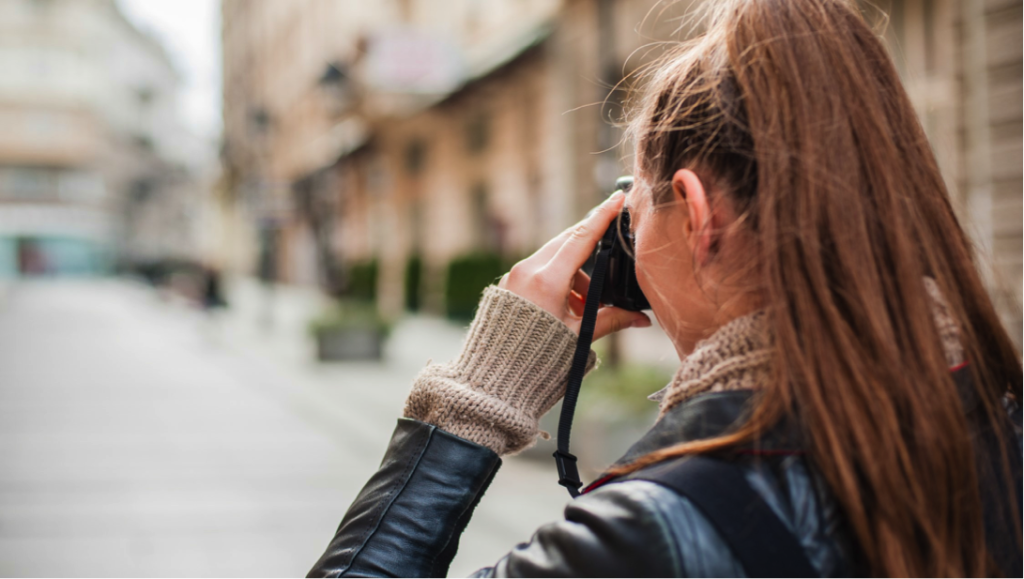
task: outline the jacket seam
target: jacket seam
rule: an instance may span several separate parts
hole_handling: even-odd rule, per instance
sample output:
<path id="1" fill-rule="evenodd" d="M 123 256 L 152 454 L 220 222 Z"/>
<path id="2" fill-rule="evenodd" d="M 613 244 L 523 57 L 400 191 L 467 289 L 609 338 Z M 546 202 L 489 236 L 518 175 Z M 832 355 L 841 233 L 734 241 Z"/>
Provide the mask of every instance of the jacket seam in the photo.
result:
<path id="1" fill-rule="evenodd" d="M 386 500 L 380 502 L 373 512 L 372 517 L 375 521 L 373 526 L 367 530 L 359 540 L 360 544 L 354 551 L 348 564 L 339 570 L 337 577 L 342 576 L 354 566 L 357 559 L 373 536 L 378 531 L 383 520 L 395 501 L 407 485 L 412 474 L 418 466 L 430 441 L 433 437 L 436 427 L 431 426 L 429 433 L 424 441 L 417 449 L 416 460 L 410 462 L 400 478 L 401 484 L 396 484 L 389 490 Z"/>

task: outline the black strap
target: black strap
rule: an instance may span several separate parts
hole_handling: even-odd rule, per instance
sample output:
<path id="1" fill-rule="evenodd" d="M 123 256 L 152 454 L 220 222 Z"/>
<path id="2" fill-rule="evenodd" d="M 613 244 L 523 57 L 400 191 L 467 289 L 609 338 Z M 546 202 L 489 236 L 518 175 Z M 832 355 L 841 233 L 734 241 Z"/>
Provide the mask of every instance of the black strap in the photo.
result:
<path id="1" fill-rule="evenodd" d="M 558 484 L 566 487 L 572 497 L 579 496 L 582 483 L 577 466 L 577 458 L 569 452 L 570 434 L 576 405 L 590 352 L 604 280 L 607 271 L 611 249 L 611 244 L 603 244 L 596 257 L 581 322 L 580 332 L 571 366 L 561 412 L 558 430 L 557 449 L 553 455 L 555 459 L 559 477 Z"/>
<path id="2" fill-rule="evenodd" d="M 810 563 L 798 540 L 747 481 L 740 467 L 727 461 L 704 456 L 692 456 L 662 463 L 640 471 L 628 478 L 651 481 L 660 484 L 687 498 L 694 503 L 717 530 L 749 577 L 816 577 L 821 576 Z"/>

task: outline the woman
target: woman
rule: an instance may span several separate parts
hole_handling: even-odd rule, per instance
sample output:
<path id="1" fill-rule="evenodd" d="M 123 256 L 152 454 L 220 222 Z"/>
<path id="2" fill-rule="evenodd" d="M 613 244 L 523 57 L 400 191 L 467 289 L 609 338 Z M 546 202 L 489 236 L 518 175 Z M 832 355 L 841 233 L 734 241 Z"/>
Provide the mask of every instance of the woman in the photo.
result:
<path id="1" fill-rule="evenodd" d="M 538 436 L 537 420 L 562 396 L 589 279 L 579 269 L 625 203 L 633 216 L 639 284 L 682 359 L 681 369 L 661 396 L 659 422 L 596 486 L 567 506 L 564 520 L 545 526 L 481 575 L 510 576 L 733 576 L 749 574 L 715 528 L 687 497 L 638 475 L 681 456 L 711 455 L 741 467 L 746 479 L 799 542 L 815 574 L 830 575 L 950 576 L 1012 574 L 1020 571 L 1020 360 L 983 287 L 927 141 L 884 48 L 855 10 L 840 0 L 735 0 L 715 2 L 704 34 L 658 64 L 633 108 L 630 132 L 636 146 L 636 185 L 627 197 L 615 195 L 581 223 L 551 241 L 486 291 L 460 357 L 450 364 L 430 366 L 417 378 L 380 470 L 351 506 L 328 550 L 310 575 L 443 575 L 456 550 L 459 537 L 504 456 L 527 447 Z M 651 323 L 643 314 L 605 307 L 599 314 L 595 336 Z M 797 435 L 779 442 L 780 425 L 794 426 Z M 950 369 L 967 378 L 957 386 Z"/>

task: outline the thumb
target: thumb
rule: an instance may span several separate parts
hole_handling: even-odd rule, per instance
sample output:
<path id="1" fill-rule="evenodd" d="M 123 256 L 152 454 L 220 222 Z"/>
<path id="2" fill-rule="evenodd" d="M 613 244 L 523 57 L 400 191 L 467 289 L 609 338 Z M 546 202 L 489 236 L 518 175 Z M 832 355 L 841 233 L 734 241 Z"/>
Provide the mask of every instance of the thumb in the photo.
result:
<path id="1" fill-rule="evenodd" d="M 645 313 L 626 310 L 614 307 L 607 307 L 599 310 L 595 325 L 594 338 L 595 341 L 609 334 L 631 327 L 648 327 L 652 324 L 650 319 Z"/>

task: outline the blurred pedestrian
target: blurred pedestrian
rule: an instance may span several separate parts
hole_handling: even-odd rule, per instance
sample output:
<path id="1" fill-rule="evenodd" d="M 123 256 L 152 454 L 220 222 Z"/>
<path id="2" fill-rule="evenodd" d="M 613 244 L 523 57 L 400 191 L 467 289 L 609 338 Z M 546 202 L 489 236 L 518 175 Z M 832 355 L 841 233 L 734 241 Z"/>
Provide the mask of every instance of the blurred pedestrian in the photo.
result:
<path id="1" fill-rule="evenodd" d="M 221 273 L 217 267 L 208 264 L 202 268 L 202 308 L 211 315 L 217 311 L 227 307 L 228 303 L 224 297 L 221 278 Z"/>
<path id="2" fill-rule="evenodd" d="M 263 291 L 260 323 L 266 329 L 271 329 L 274 324 L 274 314 L 276 303 L 276 285 L 278 281 L 278 235 L 277 228 L 270 219 L 261 225 L 259 236 L 260 244 L 257 272 Z"/>
<path id="3" fill-rule="evenodd" d="M 581 223 L 558 236 L 485 292 L 461 355 L 449 364 L 428 366 L 416 379 L 382 465 L 352 504 L 312 576 L 435 576 L 445 574 L 470 516 L 500 466 L 500 457 L 529 447 L 538 435 L 538 419 L 563 395 L 589 281 L 580 268 L 625 203 L 633 217 L 639 284 L 682 359 L 679 372 L 659 397 L 660 415 L 652 430 L 565 510 L 565 515 L 479 574 L 485 576 L 748 576 L 768 575 L 1021 576 L 1021 362 L 972 261 L 971 244 L 958 223 L 928 141 L 885 49 L 850 2 L 839 0 L 724 0 L 710 4 L 706 31 L 652 68 L 631 117 L 630 134 L 636 147 L 635 185 L 627 197 L 617 193 Z M 594 336 L 651 323 L 642 313 L 601 308 Z"/>
<path id="4" fill-rule="evenodd" d="M 203 332 L 211 347 L 221 345 L 224 339 L 224 313 L 229 304 L 224 294 L 221 270 L 217 265 L 211 262 L 200 264 L 197 274 L 198 302 L 205 315 Z"/>

